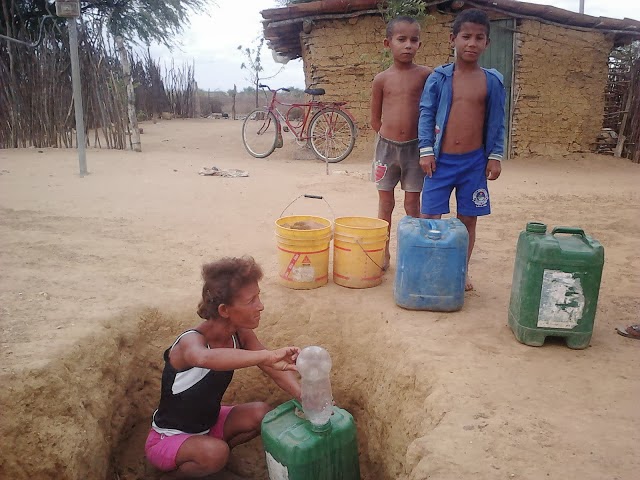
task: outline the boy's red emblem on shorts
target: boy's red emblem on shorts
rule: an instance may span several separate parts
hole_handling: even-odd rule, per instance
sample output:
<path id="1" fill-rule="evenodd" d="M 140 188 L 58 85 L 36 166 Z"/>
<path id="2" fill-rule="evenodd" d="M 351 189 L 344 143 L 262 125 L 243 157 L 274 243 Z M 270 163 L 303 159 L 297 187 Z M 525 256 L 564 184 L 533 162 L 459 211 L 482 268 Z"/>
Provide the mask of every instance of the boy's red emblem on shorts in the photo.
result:
<path id="1" fill-rule="evenodd" d="M 385 175 L 387 170 L 387 166 L 376 162 L 374 170 L 375 180 L 376 183 L 380 181 L 384 178 Z"/>

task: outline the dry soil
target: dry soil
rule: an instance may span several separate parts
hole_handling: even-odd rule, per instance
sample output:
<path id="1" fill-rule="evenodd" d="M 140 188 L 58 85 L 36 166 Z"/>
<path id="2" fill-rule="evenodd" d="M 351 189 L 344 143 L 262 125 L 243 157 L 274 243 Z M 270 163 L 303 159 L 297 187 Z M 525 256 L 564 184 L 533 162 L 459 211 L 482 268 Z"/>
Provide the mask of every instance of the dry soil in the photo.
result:
<path id="1" fill-rule="evenodd" d="M 90 175 L 79 179 L 76 151 L 47 149 L 0 150 L 0 406 L 0 477 L 8 479 L 129 479 L 158 477 L 143 461 L 143 442 L 158 396 L 162 352 L 177 333 L 194 324 L 202 263 L 224 255 L 252 254 L 267 271 L 261 286 L 266 310 L 257 334 L 270 346 L 319 344 L 329 349 L 333 359 L 332 379 L 336 403 L 352 412 L 357 422 L 363 479 L 634 479 L 640 470 L 638 414 L 640 342 L 616 335 L 614 327 L 640 321 L 640 193 L 640 166 L 624 160 L 590 154 L 518 158 L 505 162 L 501 178 L 491 184 L 493 215 L 479 220 L 477 246 L 470 266 L 476 289 L 466 295 L 464 309 L 455 313 L 410 312 L 396 307 L 393 300 L 393 263 L 381 286 L 358 291 L 332 284 L 310 291 L 293 291 L 278 285 L 274 222 L 290 202 L 305 193 L 323 195 L 331 207 L 318 200 L 299 199 L 286 212 L 325 216 L 377 216 L 377 193 L 368 179 L 370 145 L 360 138 L 357 152 L 325 174 L 325 166 L 285 137 L 285 147 L 263 161 L 246 155 L 240 140 L 240 121 L 207 119 L 144 124 L 143 153 L 89 149 L 87 156 Z M 516 240 L 527 221 L 580 227 L 604 244 L 606 258 L 593 339 L 590 348 L 576 352 L 555 341 L 537 349 L 519 344 L 506 324 Z M 255 369 L 238 372 L 226 398 L 230 402 L 264 399 L 275 404 L 287 399 Z M 261 443 L 257 440 L 235 451 L 230 469 L 246 478 L 266 478 Z M 201 167 L 248 170 L 247 179 L 198 176 Z M 393 222 L 403 217 L 401 192 Z"/>

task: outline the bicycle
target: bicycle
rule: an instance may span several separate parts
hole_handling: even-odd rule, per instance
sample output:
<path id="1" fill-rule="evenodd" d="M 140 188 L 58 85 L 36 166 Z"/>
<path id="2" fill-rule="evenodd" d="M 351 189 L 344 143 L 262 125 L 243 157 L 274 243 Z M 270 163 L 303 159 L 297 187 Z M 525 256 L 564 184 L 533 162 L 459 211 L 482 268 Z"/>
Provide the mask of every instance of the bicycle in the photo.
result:
<path id="1" fill-rule="evenodd" d="M 282 130 L 291 133 L 299 145 L 309 144 L 315 155 L 322 160 L 329 163 L 337 163 L 347 157 L 353 150 L 357 133 L 354 121 L 350 113 L 344 108 L 345 102 L 324 102 L 315 100 L 316 96 L 325 95 L 325 90 L 321 88 L 307 88 L 304 92 L 314 97 L 311 102 L 287 104 L 279 101 L 276 96 L 279 91 L 290 92 L 285 88 L 271 89 L 268 85 L 260 84 L 259 88 L 268 89 L 271 94 L 269 106 L 255 109 L 244 119 L 242 130 L 242 141 L 248 153 L 257 158 L 264 158 L 272 154 L 275 149 L 283 146 Z M 277 107 L 289 107 L 284 114 Z"/>

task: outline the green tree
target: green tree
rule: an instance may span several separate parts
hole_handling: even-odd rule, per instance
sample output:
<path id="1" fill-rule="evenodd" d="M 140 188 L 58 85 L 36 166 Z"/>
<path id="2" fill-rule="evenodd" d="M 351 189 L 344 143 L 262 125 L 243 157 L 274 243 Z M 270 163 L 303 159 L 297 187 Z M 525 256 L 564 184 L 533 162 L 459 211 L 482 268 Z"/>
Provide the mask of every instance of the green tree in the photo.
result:
<path id="1" fill-rule="evenodd" d="M 258 108 L 259 99 L 258 101 L 260 78 L 263 69 L 261 59 L 261 51 L 264 44 L 264 37 L 260 37 L 257 47 L 252 48 L 248 47 L 238 46 L 238 50 L 242 51 L 247 60 L 241 64 L 240 68 L 248 71 L 250 81 L 253 85 L 255 90 L 255 107 Z"/>
<path id="2" fill-rule="evenodd" d="M 386 22 L 387 22 L 396 17 L 401 16 L 411 16 L 415 18 L 419 21 L 422 21 L 427 15 L 427 9 L 424 0 L 388 0 L 384 2 L 378 2 L 379 7 Z"/>
<path id="3" fill-rule="evenodd" d="M 155 42 L 171 47 L 175 39 L 189 23 L 189 14 L 195 12 L 204 13 L 209 4 L 214 4 L 213 0 L 80 0 L 81 11 L 84 18 L 95 21 L 113 35 L 120 35 L 128 40 L 145 44 Z M 0 34 L 8 31 L 7 20 L 16 27 L 23 26 L 35 36 L 38 32 L 43 17 L 54 16 L 50 21 L 64 22 L 64 20 L 55 16 L 55 0 L 0 0 L 0 18 L 5 19 L 5 24 L 0 23 Z"/>
<path id="4" fill-rule="evenodd" d="M 263 69 L 261 53 L 265 41 L 264 37 L 260 37 L 257 44 L 254 48 L 240 46 L 236 47 L 243 53 L 247 60 L 241 64 L 241 69 L 244 69 L 248 71 L 250 81 L 254 87 L 255 91 L 255 107 L 258 108 L 259 102 L 259 87 L 261 80 L 268 80 L 273 78 L 281 72 L 284 67 L 282 67 L 273 75 L 262 77 Z"/>

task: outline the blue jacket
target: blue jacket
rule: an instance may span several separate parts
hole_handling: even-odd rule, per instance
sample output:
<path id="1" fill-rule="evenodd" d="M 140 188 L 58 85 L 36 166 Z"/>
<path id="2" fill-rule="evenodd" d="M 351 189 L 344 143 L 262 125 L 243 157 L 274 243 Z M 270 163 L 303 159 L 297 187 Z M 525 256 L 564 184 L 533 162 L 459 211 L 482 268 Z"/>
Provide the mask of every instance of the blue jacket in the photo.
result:
<path id="1" fill-rule="evenodd" d="M 439 157 L 442 139 L 445 131 L 452 102 L 454 63 L 437 67 L 427 80 L 420 101 L 420 113 L 418 131 L 420 156 L 435 155 L 436 160 Z M 487 158 L 501 161 L 504 153 L 504 132 L 505 90 L 503 84 L 503 77 L 496 69 L 482 69 L 486 72 L 487 84 L 487 92 L 484 129 L 484 143 L 485 153 Z"/>

